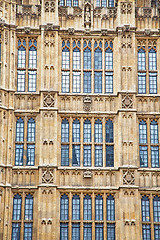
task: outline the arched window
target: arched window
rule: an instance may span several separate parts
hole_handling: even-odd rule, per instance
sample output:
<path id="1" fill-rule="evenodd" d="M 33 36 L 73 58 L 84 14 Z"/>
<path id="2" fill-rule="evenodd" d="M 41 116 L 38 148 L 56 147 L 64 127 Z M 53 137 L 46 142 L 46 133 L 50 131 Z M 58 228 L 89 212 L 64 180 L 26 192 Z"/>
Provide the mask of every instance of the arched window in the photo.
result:
<path id="1" fill-rule="evenodd" d="M 160 222 L 160 198 L 157 196 L 155 196 L 153 200 L 153 208 L 154 218 L 154 222 Z"/>
<path id="2" fill-rule="evenodd" d="M 11 219 L 16 220 L 21 220 L 21 209 L 22 199 L 20 195 L 18 194 L 14 196 L 13 201 L 13 218 Z"/>
<path id="3" fill-rule="evenodd" d="M 91 124 L 90 120 L 86 119 L 88 120 L 85 120 L 84 125 L 83 136 L 84 134 L 84 143 L 91 142 Z"/>
<path id="4" fill-rule="evenodd" d="M 33 43 L 32 42 L 30 39 L 29 44 L 29 48 L 30 46 L 29 51 L 29 68 L 33 68 L 33 69 L 37 68 L 37 48 L 36 50 L 37 45 L 37 41 L 35 39 Z"/>
<path id="5" fill-rule="evenodd" d="M 69 69 L 70 67 L 70 50 L 69 47 L 70 49 L 70 44 L 68 40 L 66 45 L 64 41 L 62 43 L 62 49 L 63 47 L 62 52 L 62 69 Z"/>
<path id="6" fill-rule="evenodd" d="M 153 47 L 149 52 L 148 56 L 149 60 L 149 70 L 156 70 L 157 68 L 157 54 L 155 49 L 154 51 Z"/>
<path id="7" fill-rule="evenodd" d="M 97 197 L 96 195 L 95 202 L 95 220 L 100 220 L 98 221 L 103 220 L 103 200 L 102 196 L 98 195 Z"/>
<path id="8" fill-rule="evenodd" d="M 16 141 L 19 142 L 23 142 L 24 140 L 24 123 L 23 119 L 19 118 L 16 123 Z"/>
<path id="9" fill-rule="evenodd" d="M 79 120 L 75 119 L 77 120 L 74 120 L 72 127 L 72 142 L 75 143 L 80 143 L 80 124 Z M 75 166 L 79 166 L 80 164 L 80 144 L 73 144 L 72 147 L 72 165 Z"/>
<path id="10" fill-rule="evenodd" d="M 78 195 L 77 194 L 73 196 L 72 199 L 72 220 L 80 220 L 80 199 Z"/>
<path id="11" fill-rule="evenodd" d="M 88 195 L 87 194 L 84 198 L 83 203 L 84 203 L 83 210 L 83 215 L 84 213 L 83 218 L 85 220 L 92 220 L 92 204 L 91 197 Z"/>
<path id="12" fill-rule="evenodd" d="M 95 70 L 99 70 L 102 69 L 102 52 L 101 47 L 102 49 L 102 44 L 100 41 L 99 46 L 98 48 L 98 44 L 96 41 L 94 45 L 95 50 L 94 55 L 94 66 Z"/>
<path id="13" fill-rule="evenodd" d="M 16 139 L 15 154 L 15 165 L 23 165 L 23 158 L 24 142 L 23 144 L 24 140 L 24 121 L 20 118 L 19 118 L 16 123 Z"/>
<path id="14" fill-rule="evenodd" d="M 33 220 L 33 199 L 32 195 L 28 194 L 25 199 L 25 215 L 24 219 L 27 220 Z"/>
<path id="15" fill-rule="evenodd" d="M 143 119 L 141 122 L 140 120 L 139 127 L 139 140 L 140 144 L 146 144 L 147 142 L 147 125 L 145 121 Z"/>
<path id="16" fill-rule="evenodd" d="M 106 42 L 105 45 L 105 92 L 108 93 L 113 93 L 113 72 L 110 70 L 113 70 L 113 44 L 111 41 L 110 43 Z"/>
<path id="17" fill-rule="evenodd" d="M 84 60 L 83 58 L 84 64 L 84 68 L 85 70 L 90 69 L 91 69 L 91 43 L 89 40 L 88 47 L 87 46 L 86 40 L 84 43 Z"/>
<path id="18" fill-rule="evenodd" d="M 98 119 L 97 121 L 96 119 L 95 126 L 95 142 L 97 143 L 101 143 L 102 141 L 102 122 Z"/>
<path id="19" fill-rule="evenodd" d="M 158 144 L 159 140 L 158 142 L 158 125 L 156 121 L 154 119 L 150 124 L 150 138 L 151 144 Z"/>
<path id="20" fill-rule="evenodd" d="M 115 201 L 113 196 L 111 195 L 107 197 L 107 220 L 110 221 L 114 221 L 115 219 Z"/>
<path id="21" fill-rule="evenodd" d="M 138 70 L 146 70 L 146 54 L 145 50 L 141 48 L 138 52 Z"/>
<path id="22" fill-rule="evenodd" d="M 113 143 L 113 122 L 109 119 L 106 123 L 106 142 L 109 143 Z"/>
<path id="23" fill-rule="evenodd" d="M 113 53 L 112 49 L 108 48 L 107 48 L 105 52 L 105 69 L 108 70 L 112 70 L 113 68 Z M 108 45 L 107 41 L 106 43 L 107 45 L 105 47 L 109 46 Z"/>
<path id="24" fill-rule="evenodd" d="M 79 50 L 80 46 L 80 41 L 78 41 L 78 44 L 79 48 L 77 47 L 74 48 L 73 52 L 73 70 L 80 70 L 81 66 L 81 59 L 80 48 Z M 73 47 L 74 47 L 75 41 L 73 43 Z"/>
<path id="25" fill-rule="evenodd" d="M 142 222 L 149 222 L 150 220 L 150 205 L 149 198 L 145 196 L 143 196 L 141 200 L 142 215 Z"/>
<path id="26" fill-rule="evenodd" d="M 77 119 L 73 121 L 72 130 L 72 135 L 73 133 L 72 137 L 72 141 L 75 142 L 80 142 L 80 124 L 79 119 L 78 121 Z"/>
<path id="27" fill-rule="evenodd" d="M 61 142 L 65 143 L 63 142 L 69 142 L 69 123 L 67 119 L 65 119 L 62 121 L 61 128 Z"/>
<path id="28" fill-rule="evenodd" d="M 28 120 L 28 128 L 27 141 L 30 142 L 34 142 L 35 140 L 35 120 L 32 118 Z"/>
<path id="29" fill-rule="evenodd" d="M 21 45 L 21 41 L 19 39 L 18 46 L 20 44 L 21 46 L 18 48 L 18 68 L 25 68 L 26 66 L 26 50 L 24 46 L 22 45 Z M 24 43 L 26 47 L 26 42 L 24 42 Z"/>
<path id="30" fill-rule="evenodd" d="M 66 194 L 65 194 L 61 197 L 60 204 L 60 220 L 68 220 L 68 216 L 69 204 L 69 200 Z"/>

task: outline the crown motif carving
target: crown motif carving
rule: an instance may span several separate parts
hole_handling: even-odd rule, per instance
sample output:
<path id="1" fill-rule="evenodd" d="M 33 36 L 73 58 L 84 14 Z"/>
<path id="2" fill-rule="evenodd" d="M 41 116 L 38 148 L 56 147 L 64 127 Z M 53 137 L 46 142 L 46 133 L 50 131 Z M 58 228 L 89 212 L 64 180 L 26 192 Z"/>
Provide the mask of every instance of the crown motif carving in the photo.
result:
<path id="1" fill-rule="evenodd" d="M 84 172 L 83 175 L 84 178 L 92 178 L 92 172 L 87 170 L 87 171 Z"/>
<path id="2" fill-rule="evenodd" d="M 91 111 L 92 99 L 90 96 L 85 96 L 83 99 L 83 107 L 84 111 L 88 111 L 87 112 Z"/>

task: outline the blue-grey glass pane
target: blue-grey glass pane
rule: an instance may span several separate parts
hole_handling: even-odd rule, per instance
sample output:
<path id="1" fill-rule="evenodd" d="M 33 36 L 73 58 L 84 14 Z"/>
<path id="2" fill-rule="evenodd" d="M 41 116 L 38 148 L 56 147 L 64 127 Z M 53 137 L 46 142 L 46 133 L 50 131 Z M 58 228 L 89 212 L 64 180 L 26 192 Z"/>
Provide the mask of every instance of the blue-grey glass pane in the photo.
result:
<path id="1" fill-rule="evenodd" d="M 94 75 L 94 92 L 97 93 L 102 93 L 102 72 L 95 72 Z"/>
<path id="2" fill-rule="evenodd" d="M 67 6 L 71 7 L 72 5 L 72 0 L 66 0 L 66 6 Z"/>
<path id="3" fill-rule="evenodd" d="M 76 47 L 73 51 L 73 70 L 80 70 L 81 66 L 81 54 L 79 49 L 77 48 Z"/>
<path id="4" fill-rule="evenodd" d="M 105 92 L 108 93 L 113 93 L 113 72 L 106 72 L 105 77 Z"/>
<path id="5" fill-rule="evenodd" d="M 83 229 L 84 232 L 83 233 L 84 235 L 83 240 L 92 240 L 92 224 L 86 224 L 88 223 L 84 224 Z"/>
<path id="6" fill-rule="evenodd" d="M 95 123 L 95 142 L 97 143 L 101 143 L 102 141 L 102 122 L 99 120 L 98 119 Z"/>
<path id="7" fill-rule="evenodd" d="M 154 222 L 160 222 L 160 199 L 157 195 L 155 198 L 154 196 L 153 203 L 153 208 L 154 218 Z"/>
<path id="8" fill-rule="evenodd" d="M 17 165 L 22 166 L 23 164 L 23 144 L 16 144 L 15 155 L 15 165 L 16 165 L 19 166 Z"/>
<path id="9" fill-rule="evenodd" d="M 107 224 L 107 240 L 115 240 L 115 224 Z"/>
<path id="10" fill-rule="evenodd" d="M 114 0 L 108 0 L 108 7 L 114 7 Z"/>
<path id="11" fill-rule="evenodd" d="M 72 220 L 80 220 L 80 199 L 78 195 L 74 195 L 72 199 Z"/>
<path id="12" fill-rule="evenodd" d="M 73 84 L 72 89 L 73 87 L 73 93 L 80 93 L 81 91 L 81 76 L 80 72 L 74 72 L 73 75 Z"/>
<path id="13" fill-rule="evenodd" d="M 86 166 L 91 166 L 91 145 L 87 145 L 83 147 L 83 165 Z"/>
<path id="14" fill-rule="evenodd" d="M 152 94 L 157 94 L 157 73 L 149 73 L 149 93 Z"/>
<path id="15" fill-rule="evenodd" d="M 35 71 L 29 71 L 28 74 L 28 91 L 31 92 L 35 92 L 36 90 L 37 75 L 37 72 Z"/>
<path id="16" fill-rule="evenodd" d="M 149 58 L 149 70 L 156 70 L 157 68 L 157 55 L 155 50 L 151 49 L 149 52 L 148 56 Z"/>
<path id="17" fill-rule="evenodd" d="M 18 50 L 18 68 L 25 68 L 26 66 L 26 52 L 25 48 L 21 46 Z"/>
<path id="18" fill-rule="evenodd" d="M 113 143 L 113 122 L 110 120 L 109 119 L 106 123 L 106 142 L 109 143 Z"/>
<path id="19" fill-rule="evenodd" d="M 141 121 L 139 124 L 139 143 L 142 144 L 146 144 L 147 142 L 147 126 L 145 121 Z"/>
<path id="20" fill-rule="evenodd" d="M 84 94 L 85 93 L 91 93 L 91 72 L 84 72 L 83 87 Z"/>
<path id="21" fill-rule="evenodd" d="M 151 229 L 150 225 L 143 224 L 142 226 L 143 240 L 151 240 Z"/>
<path id="22" fill-rule="evenodd" d="M 78 0 L 73 0 L 73 5 L 74 7 L 78 7 Z"/>
<path id="23" fill-rule="evenodd" d="M 104 239 L 103 230 L 103 224 L 96 224 L 95 227 L 95 240 L 103 240 Z"/>
<path id="24" fill-rule="evenodd" d="M 142 221 L 145 222 L 149 222 L 150 220 L 150 203 L 148 197 L 144 196 L 144 198 L 143 196 L 141 200 L 142 214 Z"/>
<path id="25" fill-rule="evenodd" d="M 16 142 L 23 142 L 24 140 L 24 121 L 20 118 L 19 118 L 16 123 Z"/>
<path id="26" fill-rule="evenodd" d="M 107 0 L 102 0 L 102 7 L 107 7 Z"/>
<path id="27" fill-rule="evenodd" d="M 24 92 L 25 90 L 25 71 L 22 71 L 18 70 L 17 73 L 17 91 L 20 92 Z"/>
<path id="28" fill-rule="evenodd" d="M 73 223 L 72 226 L 72 240 L 80 240 L 80 224 L 78 223 Z"/>
<path id="29" fill-rule="evenodd" d="M 62 93 L 69 93 L 70 89 L 70 73 L 68 72 L 62 72 Z"/>
<path id="30" fill-rule="evenodd" d="M 21 220 L 21 208 L 22 200 L 21 196 L 17 194 L 13 199 L 13 215 L 12 219 L 15 220 Z"/>
<path id="31" fill-rule="evenodd" d="M 100 4 L 100 0 L 96 0 L 96 7 L 100 7 L 101 5 Z"/>
<path id="32" fill-rule="evenodd" d="M 84 204 L 83 207 L 83 212 L 84 214 L 83 219 L 86 220 L 92 220 L 92 201 L 90 196 L 88 195 L 87 194 L 84 198 L 83 203 Z"/>
<path id="33" fill-rule="evenodd" d="M 114 146 L 108 146 L 107 144 L 106 149 L 106 166 L 109 167 L 114 167 Z"/>
<path id="34" fill-rule="evenodd" d="M 79 120 L 75 119 L 77 120 L 74 120 L 72 127 L 72 141 L 75 142 L 80 142 L 80 124 Z"/>
<path id="35" fill-rule="evenodd" d="M 19 223 L 12 223 L 12 240 L 20 240 L 20 236 L 21 224 Z"/>
<path id="36" fill-rule="evenodd" d="M 109 47 L 105 52 L 105 69 L 108 70 L 112 70 L 113 68 L 113 52 Z"/>
<path id="37" fill-rule="evenodd" d="M 68 198 L 65 194 L 61 197 L 60 204 L 60 220 L 68 220 L 68 216 L 69 202 Z"/>
<path id="38" fill-rule="evenodd" d="M 30 194 L 26 196 L 25 201 L 25 215 L 24 219 L 27 220 L 33 220 L 33 198 Z"/>
<path id="39" fill-rule="evenodd" d="M 84 123 L 83 136 L 84 134 L 84 141 L 85 143 L 90 142 L 91 142 L 91 122 L 87 119 Z"/>
<path id="40" fill-rule="evenodd" d="M 146 92 L 146 73 L 138 73 L 138 93 L 141 94 L 145 94 Z"/>
<path id="41" fill-rule="evenodd" d="M 24 223 L 24 240 L 32 240 L 32 223 Z"/>
<path id="42" fill-rule="evenodd" d="M 35 120 L 31 118 L 31 119 L 28 120 L 28 128 L 27 141 L 30 142 L 34 142 L 35 140 Z"/>
<path id="43" fill-rule="evenodd" d="M 60 226 L 60 240 L 68 240 L 68 223 L 61 223 Z"/>
<path id="44" fill-rule="evenodd" d="M 61 145 L 61 166 L 69 166 L 69 145 Z"/>
<path id="45" fill-rule="evenodd" d="M 35 68 L 33 69 L 37 68 L 37 52 L 36 48 L 32 47 L 31 49 L 30 47 L 29 54 L 29 68 Z"/>
<path id="46" fill-rule="evenodd" d="M 102 69 L 102 53 L 101 49 L 97 48 L 95 51 L 94 56 L 94 67 L 97 71 L 97 69 Z"/>
<path id="47" fill-rule="evenodd" d="M 140 167 L 148 167 L 148 150 L 147 146 L 140 146 Z"/>
<path id="48" fill-rule="evenodd" d="M 144 50 L 142 49 L 141 48 L 138 52 L 138 70 L 145 70 L 146 68 L 146 54 Z"/>
<path id="49" fill-rule="evenodd" d="M 63 142 L 69 142 L 69 124 L 68 120 L 64 119 L 61 124 L 61 142 L 65 143 Z"/>
<path id="50" fill-rule="evenodd" d="M 159 240 L 160 238 L 160 225 L 154 225 L 154 240 Z"/>
<path id="51" fill-rule="evenodd" d="M 103 200 L 102 196 L 98 195 L 97 197 L 96 195 L 95 202 L 95 220 L 103 220 Z"/>
<path id="52" fill-rule="evenodd" d="M 35 160 L 35 144 L 27 144 L 27 165 L 32 166 L 34 166 Z"/>
<path id="53" fill-rule="evenodd" d="M 151 146 L 151 165 L 153 168 L 157 167 L 158 169 L 159 165 L 159 147 L 157 146 Z"/>
<path id="54" fill-rule="evenodd" d="M 64 0 L 60 0 L 60 1 L 59 5 L 62 6 L 64 6 Z"/>
<path id="55" fill-rule="evenodd" d="M 72 148 L 72 166 L 80 166 L 80 145 L 73 145 Z"/>
<path id="56" fill-rule="evenodd" d="M 70 67 L 70 53 L 68 48 L 66 46 L 62 51 L 62 69 L 69 69 Z"/>
<path id="57" fill-rule="evenodd" d="M 97 145 L 95 147 L 95 165 L 96 167 L 100 167 L 103 166 L 103 147 L 100 145 L 101 146 Z"/>
<path id="58" fill-rule="evenodd" d="M 114 221 L 115 219 L 115 201 L 113 197 L 113 196 L 110 195 L 107 199 L 107 220 L 110 221 Z"/>
<path id="59" fill-rule="evenodd" d="M 84 51 L 83 55 L 84 53 L 84 69 L 86 70 L 87 69 L 91 69 L 91 50 L 87 47 Z"/>
<path id="60" fill-rule="evenodd" d="M 151 144 L 158 144 L 159 143 L 158 136 L 158 126 L 157 122 L 153 120 L 150 125 L 150 138 Z"/>

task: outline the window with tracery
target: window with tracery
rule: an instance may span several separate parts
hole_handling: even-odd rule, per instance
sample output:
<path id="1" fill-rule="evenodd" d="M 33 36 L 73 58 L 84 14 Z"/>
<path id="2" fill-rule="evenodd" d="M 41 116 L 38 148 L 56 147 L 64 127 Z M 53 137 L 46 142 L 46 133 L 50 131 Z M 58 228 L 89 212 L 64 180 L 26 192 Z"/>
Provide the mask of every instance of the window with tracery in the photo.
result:
<path id="1" fill-rule="evenodd" d="M 17 166 L 21 166 L 26 165 L 31 166 L 35 165 L 35 120 L 32 118 L 28 119 L 28 121 L 24 121 L 22 118 L 18 118 L 16 124 L 16 134 L 15 153 L 15 165 Z M 25 130 L 27 127 L 27 135 Z M 27 154 L 24 153 L 27 152 Z"/>
<path id="2" fill-rule="evenodd" d="M 108 167 L 114 167 L 114 148 L 113 127 L 113 123 L 111 119 L 106 120 L 108 121 L 97 119 L 93 122 L 89 119 L 74 119 L 72 122 L 67 119 L 63 119 L 61 123 L 61 166 L 77 166 L 92 167 L 90 166 L 101 167 L 105 166 Z M 83 130 L 83 136 L 81 133 L 81 127 Z M 105 129 L 105 133 L 103 135 L 103 128 Z M 72 159 L 71 163 L 68 159 Z M 70 137 L 71 132 L 72 132 L 72 136 Z M 103 148 L 105 144 L 105 149 Z"/>
<path id="3" fill-rule="evenodd" d="M 33 219 L 33 197 L 31 194 L 27 194 L 25 197 L 20 195 L 21 194 L 16 194 L 13 199 L 13 205 L 12 224 L 12 240 L 19 240 L 23 237 L 24 240 L 32 240 Z M 24 206 L 24 209 L 21 207 Z M 24 205 L 23 203 L 24 201 Z"/>
<path id="4" fill-rule="evenodd" d="M 157 94 L 157 54 L 156 41 L 147 40 L 145 41 L 139 41 L 140 44 L 138 44 L 138 93 L 141 94 L 147 94 L 145 93 L 153 94 Z"/>
<path id="5" fill-rule="evenodd" d="M 83 239 L 88 240 L 88 239 L 92 240 L 92 236 L 93 230 L 95 233 L 95 240 L 104 239 L 104 231 L 107 240 L 111 240 L 111 239 L 115 240 L 115 200 L 113 196 L 105 193 L 103 195 L 99 194 L 93 194 L 77 193 L 79 194 L 72 193 L 67 195 L 63 193 L 60 200 L 60 239 L 70 240 L 68 239 L 77 240 Z M 71 203 L 71 205 L 68 204 Z"/>
<path id="6" fill-rule="evenodd" d="M 143 240 L 152 240 L 151 235 L 154 237 L 152 238 L 156 240 L 160 239 L 160 197 L 156 195 L 153 197 L 151 197 L 144 195 L 141 200 L 142 221 L 142 234 Z M 152 231 L 153 228 L 153 233 Z"/>
<path id="7" fill-rule="evenodd" d="M 85 39 L 81 40 L 77 39 L 72 39 L 66 40 L 68 39 L 62 41 L 62 66 L 61 85 L 61 89 L 62 93 L 87 93 L 85 94 L 94 93 L 100 94 L 104 93 L 108 94 L 113 93 L 113 41 L 99 40 Z"/>
<path id="8" fill-rule="evenodd" d="M 34 92 L 36 91 L 37 81 L 37 39 L 23 38 L 22 39 L 18 39 L 18 50 L 17 69 L 17 92 Z"/>
<path id="9" fill-rule="evenodd" d="M 79 1 L 77 0 L 60 0 L 59 5 L 62 6 L 73 7 L 71 6 L 75 7 L 78 7 L 79 5 Z"/>
<path id="10" fill-rule="evenodd" d="M 141 120 L 139 124 L 139 147 L 140 163 L 140 167 L 150 167 L 155 168 L 159 167 L 159 143 L 158 126 L 158 122 L 155 120 L 147 121 Z M 151 125 L 150 126 L 150 129 L 147 128 L 147 124 Z"/>
<path id="11" fill-rule="evenodd" d="M 96 0 L 96 6 L 99 7 L 114 7 L 114 0 Z"/>

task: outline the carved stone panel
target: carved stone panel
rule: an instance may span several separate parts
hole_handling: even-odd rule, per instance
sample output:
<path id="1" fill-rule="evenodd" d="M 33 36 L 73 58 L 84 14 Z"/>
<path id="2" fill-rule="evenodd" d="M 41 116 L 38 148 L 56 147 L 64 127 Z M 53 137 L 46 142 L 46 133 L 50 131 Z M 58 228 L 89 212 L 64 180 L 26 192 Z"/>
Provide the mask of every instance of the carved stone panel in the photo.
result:
<path id="1" fill-rule="evenodd" d="M 90 112 L 91 111 L 92 99 L 90 96 L 87 96 L 83 98 L 83 107 L 84 111 Z"/>
<path id="2" fill-rule="evenodd" d="M 132 3 L 130 2 L 122 2 L 121 5 L 121 13 L 124 14 L 131 14 L 132 12 Z"/>
<path id="3" fill-rule="evenodd" d="M 123 185 L 135 185 L 135 181 L 134 170 L 123 170 Z"/>
<path id="4" fill-rule="evenodd" d="M 42 183 L 52 184 L 54 180 L 54 170 L 52 169 L 42 169 Z"/>
<path id="5" fill-rule="evenodd" d="M 122 95 L 122 108 L 128 109 L 132 109 L 133 107 L 133 96 L 128 94 L 124 95 Z"/>
<path id="6" fill-rule="evenodd" d="M 47 93 L 49 94 L 44 94 L 43 105 L 45 107 L 54 107 L 55 103 L 54 96 L 54 94 L 51 94 Z"/>

